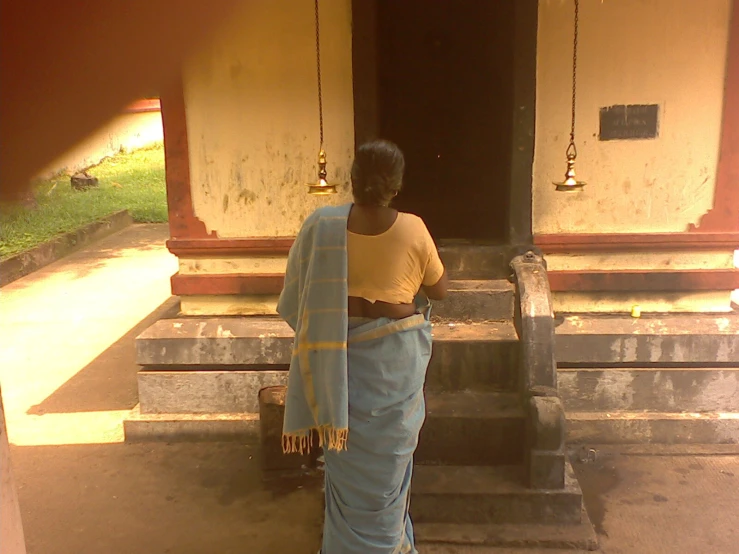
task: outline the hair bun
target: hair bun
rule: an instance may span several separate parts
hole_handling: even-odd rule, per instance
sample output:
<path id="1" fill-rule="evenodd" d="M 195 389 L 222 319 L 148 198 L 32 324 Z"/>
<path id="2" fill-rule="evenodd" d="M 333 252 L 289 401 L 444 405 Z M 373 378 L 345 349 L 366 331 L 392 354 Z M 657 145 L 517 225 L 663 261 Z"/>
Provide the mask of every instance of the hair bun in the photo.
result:
<path id="1" fill-rule="evenodd" d="M 397 194 L 401 187 L 405 164 L 402 152 L 396 145 L 387 141 L 380 140 L 364 144 L 357 150 L 351 171 L 352 183 L 356 200 L 362 203 L 373 204 L 377 203 L 384 204 Z"/>

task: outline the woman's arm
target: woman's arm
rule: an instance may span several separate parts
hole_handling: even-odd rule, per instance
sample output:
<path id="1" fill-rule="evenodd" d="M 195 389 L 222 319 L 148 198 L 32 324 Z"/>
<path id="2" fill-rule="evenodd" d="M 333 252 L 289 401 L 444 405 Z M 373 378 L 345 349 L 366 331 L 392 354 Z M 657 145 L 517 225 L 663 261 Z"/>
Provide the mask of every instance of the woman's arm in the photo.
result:
<path id="1" fill-rule="evenodd" d="M 442 300 L 447 296 L 448 288 L 448 278 L 446 270 L 440 258 L 439 252 L 433 239 L 424 224 L 422 232 L 425 234 L 425 244 L 427 260 L 424 277 L 422 283 L 422 290 L 430 300 Z"/>
<path id="2" fill-rule="evenodd" d="M 427 297 L 432 300 L 442 300 L 447 297 L 448 289 L 448 278 L 446 270 L 445 268 L 442 274 L 438 281 L 433 285 L 428 286 L 424 285 L 422 288 Z"/>

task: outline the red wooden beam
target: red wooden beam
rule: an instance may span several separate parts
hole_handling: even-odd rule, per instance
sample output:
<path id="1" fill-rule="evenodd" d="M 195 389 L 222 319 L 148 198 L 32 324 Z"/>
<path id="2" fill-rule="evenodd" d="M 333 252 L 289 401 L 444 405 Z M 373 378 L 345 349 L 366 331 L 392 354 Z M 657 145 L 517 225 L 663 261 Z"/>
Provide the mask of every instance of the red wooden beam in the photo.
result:
<path id="1" fill-rule="evenodd" d="M 172 293 L 179 296 L 198 295 L 207 295 L 211 296 L 224 295 L 271 295 L 281 293 L 284 281 L 284 274 L 198 274 L 194 275 L 177 273 L 171 277 Z"/>
<path id="2" fill-rule="evenodd" d="M 739 270 L 725 269 L 702 269 L 700 270 L 667 270 L 651 271 L 629 270 L 550 271 L 548 275 L 552 292 L 662 292 L 717 291 L 739 289 Z M 278 273 L 243 274 L 201 274 L 191 275 L 178 273 L 171 277 L 173 295 L 275 295 L 281 292 L 284 281 L 284 274 Z"/>
<path id="3" fill-rule="evenodd" d="M 143 99 L 135 102 L 126 107 L 123 113 L 136 113 L 161 112 L 161 104 L 159 99 Z"/>
<path id="4" fill-rule="evenodd" d="M 579 253 L 625 251 L 700 251 L 722 249 L 739 249 L 739 232 L 699 232 L 695 233 L 612 234 L 544 234 L 534 236 L 534 243 L 547 254 L 560 253 Z M 214 237 L 194 239 L 186 238 L 172 238 L 167 243 L 169 250 L 177 256 L 190 257 L 202 257 L 212 255 L 287 255 L 295 237 L 281 237 L 221 238 Z"/>
<path id="5" fill-rule="evenodd" d="M 179 257 L 204 257 L 218 255 L 228 255 L 237 256 L 241 255 L 252 256 L 286 256 L 295 239 L 291 237 L 255 237 L 253 238 L 235 238 L 231 239 L 219 238 L 185 239 L 171 239 L 167 241 L 167 246 L 171 253 Z"/>
<path id="6" fill-rule="evenodd" d="M 555 292 L 654 292 L 725 291 L 739 288 L 739 269 L 702 269 L 696 270 L 643 271 L 637 270 L 564 270 L 552 271 L 548 273 L 551 290 Z"/>
<path id="7" fill-rule="evenodd" d="M 641 251 L 700 251 L 722 249 L 732 250 L 739 249 L 739 232 L 698 232 L 692 233 L 677 232 L 673 233 L 613 234 L 540 234 L 534 236 L 534 242 L 545 254 L 562 253 L 586 253 L 622 251 L 626 252 Z"/>

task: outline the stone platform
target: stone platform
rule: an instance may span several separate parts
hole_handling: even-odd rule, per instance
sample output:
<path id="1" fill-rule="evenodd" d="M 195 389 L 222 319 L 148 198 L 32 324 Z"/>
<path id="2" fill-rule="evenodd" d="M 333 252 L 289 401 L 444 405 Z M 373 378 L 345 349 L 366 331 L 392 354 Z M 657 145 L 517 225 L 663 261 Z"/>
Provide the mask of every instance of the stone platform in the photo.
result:
<path id="1" fill-rule="evenodd" d="M 559 390 L 567 412 L 569 441 L 573 443 L 602 444 L 680 444 L 715 445 L 739 443 L 739 314 L 687 314 L 649 315 L 639 318 L 620 316 L 569 315 L 561 318 L 557 331 L 556 355 L 558 363 Z"/>
<path id="2" fill-rule="evenodd" d="M 137 362 L 144 367 L 138 374 L 139 405 L 125 425 L 127 440 L 206 438 L 210 434 L 219 440 L 231 434 L 240 440 L 254 438 L 258 391 L 263 387 L 285 384 L 292 350 L 293 331 L 275 316 L 228 318 L 177 318 L 160 320 L 137 338 Z M 427 374 L 431 426 L 425 432 L 455 437 L 452 418 L 445 429 L 434 430 L 435 413 L 452 415 L 461 407 L 480 407 L 466 417 L 483 423 L 486 419 L 498 422 L 501 437 L 520 433 L 513 422 L 524 417 L 515 402 L 498 393 L 516 388 L 517 336 L 511 321 L 510 322 L 434 323 L 434 353 Z M 483 440 L 492 451 L 497 443 Z M 475 390 L 475 394 L 463 392 L 471 388 Z M 506 414 L 515 413 L 513 420 Z"/>
<path id="3" fill-rule="evenodd" d="M 581 443 L 661 443 L 710 444 L 739 443 L 739 317 L 732 315 L 708 316 L 684 315 L 648 316 L 637 319 L 626 316 L 570 315 L 561 318 L 556 330 L 559 390 L 567 412 L 569 441 Z M 138 376 L 140 407 L 126 425 L 127 440 L 148 437 L 175 438 L 181 428 L 185 437 L 228 434 L 225 429 L 251 437 L 250 424 L 234 422 L 243 416 L 249 422 L 256 412 L 257 392 L 265 386 L 285 384 L 293 340 L 292 330 L 276 317 L 177 318 L 160 320 L 137 339 L 137 362 L 144 367 Z M 518 338 L 511 321 L 470 321 L 461 322 L 439 321 L 434 324 L 434 354 L 428 371 L 427 391 L 452 392 L 471 388 L 482 391 L 510 391 L 516 389 L 518 351 L 513 346 Z M 485 296 L 495 289 L 497 306 L 507 306 L 509 290 L 502 284 L 481 289 Z M 475 304 L 472 296 L 462 301 Z M 203 433 L 191 430 L 201 425 Z M 144 431 L 148 425 L 158 431 Z"/>
<path id="4" fill-rule="evenodd" d="M 414 459 L 413 513 L 416 523 L 427 526 L 418 539 L 425 544 L 506 545 L 516 540 L 502 530 L 519 531 L 543 546 L 591 549 L 598 544 L 583 505 L 583 495 L 571 470 L 566 468 L 564 412 L 557 396 L 553 349 L 553 326 L 546 275 L 540 258 L 532 254 L 518 258 L 525 267 L 517 269 L 514 283 L 483 274 L 472 276 L 463 255 L 455 269 L 463 279 L 451 281 L 448 299 L 434 304 L 432 312 L 434 347 L 426 378 L 426 418 Z M 231 438 L 249 442 L 257 442 L 258 394 L 263 387 L 284 384 L 292 353 L 293 331 L 276 317 L 256 316 L 232 318 L 177 318 L 158 322 L 137 339 L 137 362 L 144 367 L 138 376 L 140 405 L 125 427 L 127 440 L 199 440 Z M 281 421 L 272 421 L 264 436 L 280 436 Z M 514 309 L 519 297 L 526 297 L 526 309 Z M 566 532 L 557 534 L 555 527 L 565 526 Z M 471 530 L 474 537 L 464 539 Z"/>

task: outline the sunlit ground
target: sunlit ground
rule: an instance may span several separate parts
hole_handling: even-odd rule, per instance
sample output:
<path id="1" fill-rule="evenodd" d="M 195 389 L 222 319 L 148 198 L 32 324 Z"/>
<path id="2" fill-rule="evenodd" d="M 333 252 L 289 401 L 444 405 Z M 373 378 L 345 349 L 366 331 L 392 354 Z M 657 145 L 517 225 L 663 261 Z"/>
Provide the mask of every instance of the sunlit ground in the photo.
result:
<path id="1" fill-rule="evenodd" d="M 165 249 L 166 226 L 135 226 L 102 241 L 90 249 L 78 253 L 0 289 L 0 380 L 10 443 L 21 446 L 88 444 L 123 442 L 123 421 L 130 411 L 118 409 L 79 412 L 30 414 L 29 410 L 42 403 L 167 299 L 171 295 L 169 278 L 177 269 L 176 259 Z"/>

